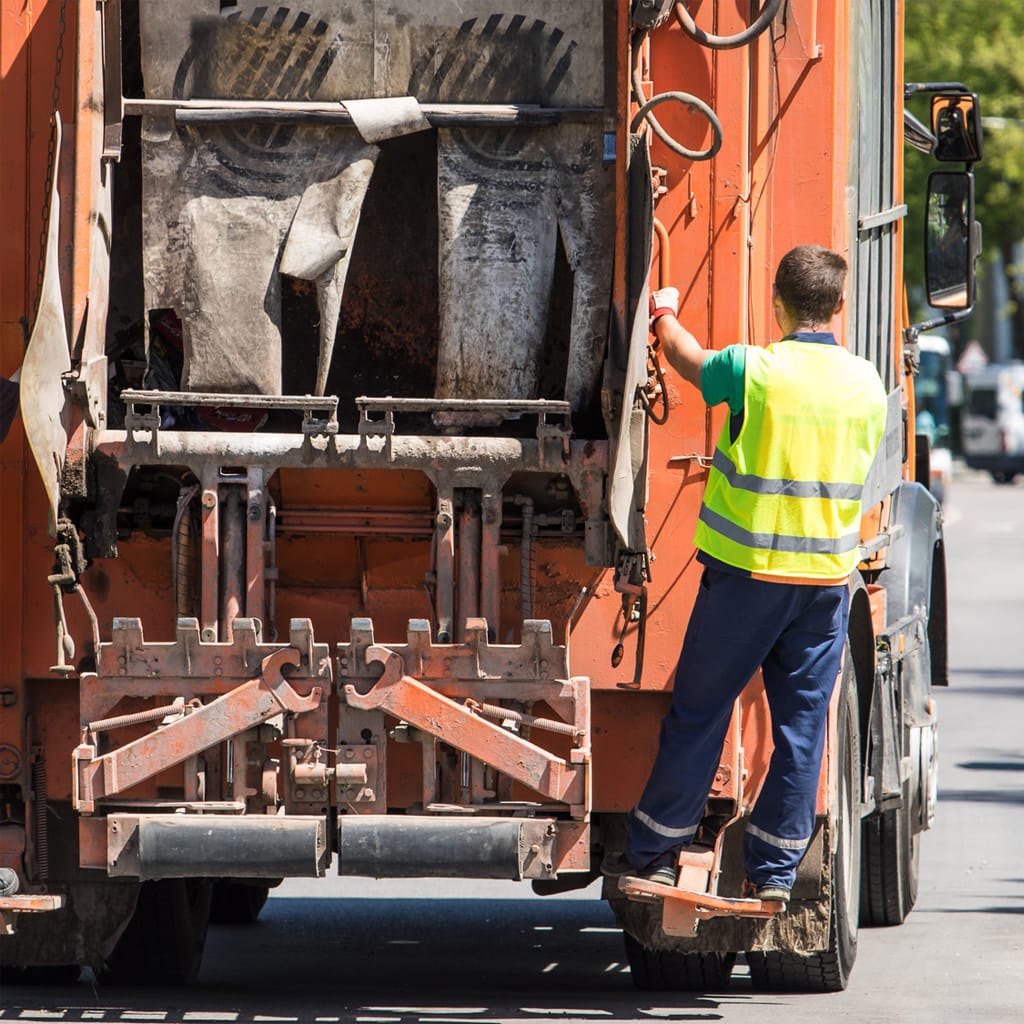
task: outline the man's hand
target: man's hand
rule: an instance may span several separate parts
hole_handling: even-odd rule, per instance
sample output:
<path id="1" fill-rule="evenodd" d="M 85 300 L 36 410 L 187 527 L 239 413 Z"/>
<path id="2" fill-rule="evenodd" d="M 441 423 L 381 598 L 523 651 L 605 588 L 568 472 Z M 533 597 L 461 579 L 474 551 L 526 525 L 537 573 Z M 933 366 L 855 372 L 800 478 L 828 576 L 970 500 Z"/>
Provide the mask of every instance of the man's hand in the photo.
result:
<path id="1" fill-rule="evenodd" d="M 710 354 L 702 348 L 700 344 L 678 321 L 679 291 L 673 287 L 665 287 L 652 293 L 650 299 L 650 330 L 655 336 L 655 346 L 659 346 L 673 368 L 685 379 L 699 389 L 702 365 Z"/>
<path id="2" fill-rule="evenodd" d="M 679 308 L 679 290 L 671 286 L 654 291 L 650 297 L 650 331 L 654 334 L 654 325 L 661 316 L 668 315 L 677 316 Z"/>

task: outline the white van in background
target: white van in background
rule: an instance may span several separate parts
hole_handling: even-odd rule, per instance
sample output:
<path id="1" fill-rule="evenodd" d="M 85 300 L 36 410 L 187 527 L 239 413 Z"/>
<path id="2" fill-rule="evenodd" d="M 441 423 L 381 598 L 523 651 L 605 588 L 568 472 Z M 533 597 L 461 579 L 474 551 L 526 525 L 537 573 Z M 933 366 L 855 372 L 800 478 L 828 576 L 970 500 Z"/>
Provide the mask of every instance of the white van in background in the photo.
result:
<path id="1" fill-rule="evenodd" d="M 965 377 L 965 401 L 962 420 L 962 430 L 965 461 L 969 467 L 988 471 L 997 483 L 1012 483 L 1017 474 L 1024 473 L 1024 363 L 1016 362 L 1008 364 L 993 364 Z"/>

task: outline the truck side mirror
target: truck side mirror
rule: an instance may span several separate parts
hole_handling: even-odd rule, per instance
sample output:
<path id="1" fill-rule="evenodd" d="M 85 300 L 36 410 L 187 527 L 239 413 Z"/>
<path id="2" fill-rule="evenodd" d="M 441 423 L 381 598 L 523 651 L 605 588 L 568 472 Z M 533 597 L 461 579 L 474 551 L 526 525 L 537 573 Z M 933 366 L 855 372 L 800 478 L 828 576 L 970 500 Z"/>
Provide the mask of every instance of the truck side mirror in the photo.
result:
<path id="1" fill-rule="evenodd" d="M 977 94 L 964 92 L 934 94 L 931 99 L 931 128 L 936 141 L 933 155 L 938 161 L 974 163 L 982 158 L 982 139 L 980 110 Z"/>
<path id="2" fill-rule="evenodd" d="M 974 263 L 980 249 L 980 227 L 974 222 L 974 181 L 971 172 L 935 171 L 929 175 L 926 218 L 925 259 L 927 302 L 934 307 L 947 310 L 965 310 L 973 307 L 975 292 Z"/>

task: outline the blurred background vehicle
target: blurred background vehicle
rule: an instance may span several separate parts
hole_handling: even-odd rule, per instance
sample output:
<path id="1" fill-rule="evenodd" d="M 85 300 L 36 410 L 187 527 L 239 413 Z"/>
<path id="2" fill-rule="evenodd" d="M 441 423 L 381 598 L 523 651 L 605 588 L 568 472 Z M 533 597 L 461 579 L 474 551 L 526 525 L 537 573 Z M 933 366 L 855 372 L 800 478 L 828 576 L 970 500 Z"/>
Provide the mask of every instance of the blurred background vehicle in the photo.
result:
<path id="1" fill-rule="evenodd" d="M 962 403 L 962 377 L 952 366 L 950 342 L 944 335 L 930 334 L 919 337 L 920 362 L 915 389 L 915 421 L 919 450 L 923 449 L 922 436 L 926 442 L 928 454 L 928 479 L 919 481 L 926 484 L 938 501 L 942 502 L 947 494 L 952 475 L 953 447 L 952 410 Z"/>
<path id="2" fill-rule="evenodd" d="M 1024 363 L 1015 362 L 1007 364 L 993 364 L 965 377 L 965 404 L 963 416 L 963 440 L 965 460 L 969 467 L 989 472 L 997 483 L 1012 483 L 1017 475 L 1024 472 Z"/>

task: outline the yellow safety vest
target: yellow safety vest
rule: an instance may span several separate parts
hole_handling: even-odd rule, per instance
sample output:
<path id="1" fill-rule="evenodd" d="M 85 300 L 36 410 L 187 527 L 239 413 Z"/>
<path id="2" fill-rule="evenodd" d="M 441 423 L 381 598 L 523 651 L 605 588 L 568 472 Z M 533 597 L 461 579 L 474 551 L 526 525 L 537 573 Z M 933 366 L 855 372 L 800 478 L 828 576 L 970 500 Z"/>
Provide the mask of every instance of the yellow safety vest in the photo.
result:
<path id="1" fill-rule="evenodd" d="M 846 577 L 857 564 L 863 485 L 886 427 L 886 392 L 874 366 L 837 345 L 785 340 L 764 348 L 750 347 L 745 356 L 744 419 L 736 441 L 731 440 L 728 421 L 721 433 L 710 470 L 695 537 L 696 547 L 718 560 L 760 576 L 832 581 Z"/>

